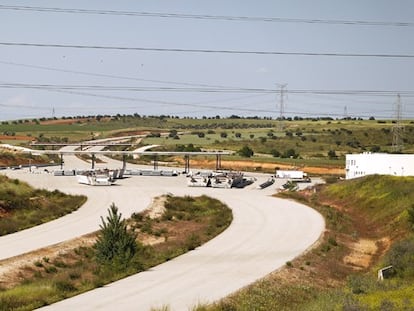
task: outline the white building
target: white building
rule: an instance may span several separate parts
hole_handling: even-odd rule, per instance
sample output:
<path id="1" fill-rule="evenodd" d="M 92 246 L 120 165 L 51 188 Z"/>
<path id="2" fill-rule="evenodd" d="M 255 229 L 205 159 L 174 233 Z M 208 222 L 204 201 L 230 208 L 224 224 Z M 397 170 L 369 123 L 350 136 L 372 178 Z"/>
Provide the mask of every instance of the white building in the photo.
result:
<path id="1" fill-rule="evenodd" d="M 370 153 L 357 154 L 346 154 L 346 179 L 358 178 L 367 175 L 378 174 L 382 175 L 405 176 L 414 176 L 414 154 L 396 154 L 374 153 Z"/>

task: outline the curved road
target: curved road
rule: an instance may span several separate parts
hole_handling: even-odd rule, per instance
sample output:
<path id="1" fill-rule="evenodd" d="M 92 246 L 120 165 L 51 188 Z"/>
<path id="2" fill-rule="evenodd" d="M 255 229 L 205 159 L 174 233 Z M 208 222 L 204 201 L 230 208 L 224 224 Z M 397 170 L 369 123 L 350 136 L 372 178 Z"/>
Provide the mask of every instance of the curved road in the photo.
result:
<path id="1" fill-rule="evenodd" d="M 108 187 L 92 187 L 78 184 L 75 177 L 54 177 L 47 174 L 28 174 L 22 171 L 13 171 L 6 174 L 26 180 L 34 186 L 60 190 L 71 193 L 81 193 L 87 195 L 89 199 L 78 211 L 46 224 L 0 238 L 1 259 L 60 242 L 98 229 L 101 216 L 106 216 L 109 205 L 114 202 L 126 218 L 133 212 L 145 209 L 150 202 L 152 197 L 167 193 L 178 195 L 196 195 L 205 194 L 216 198 L 228 204 L 233 210 L 234 220 L 230 227 L 219 236 L 195 250 L 154 268 L 103 287 L 43 308 L 47 310 L 148 310 L 153 307 L 170 306 L 171 310 L 187 310 L 200 302 L 210 302 L 221 298 L 277 269 L 304 251 L 317 240 L 324 228 L 324 219 L 312 209 L 297 203 L 272 197 L 274 186 L 264 190 L 257 190 L 252 186 L 245 189 L 231 189 L 193 188 L 187 187 L 185 177 L 149 177 L 140 176 L 119 180 L 118 186 Z M 74 156 L 65 156 L 65 166 L 73 165 L 77 168 L 84 164 Z M 119 162 L 105 158 L 108 163 L 97 166 L 120 166 Z M 268 177 L 258 175 L 260 180 L 256 183 L 263 181 Z"/>

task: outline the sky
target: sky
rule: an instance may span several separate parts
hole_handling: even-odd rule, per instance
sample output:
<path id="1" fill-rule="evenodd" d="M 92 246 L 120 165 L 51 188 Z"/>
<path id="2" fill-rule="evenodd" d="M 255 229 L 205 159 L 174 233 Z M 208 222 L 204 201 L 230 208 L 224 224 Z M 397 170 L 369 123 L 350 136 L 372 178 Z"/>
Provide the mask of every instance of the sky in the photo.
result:
<path id="1" fill-rule="evenodd" d="M 414 119 L 414 0 L 348 0 L 293 0 L 289 1 L 269 0 L 196 0 L 147 0 L 133 1 L 81 0 L 61 1 L 38 0 L 22 1 L 0 1 L 0 120 L 107 114 L 171 115 L 180 117 L 225 116 L 233 115 L 270 117 L 289 116 L 313 117 L 317 116 L 395 118 L 399 93 L 403 119 Z M 22 10 L 23 7 L 57 8 L 59 12 L 32 10 Z M 68 9 L 77 9 L 76 13 L 69 13 Z M 101 13 L 92 15 L 90 10 Z M 65 47 L 50 47 L 58 44 Z M 116 14 L 107 11 L 127 13 Z M 243 19 L 230 17 L 248 17 Z"/>

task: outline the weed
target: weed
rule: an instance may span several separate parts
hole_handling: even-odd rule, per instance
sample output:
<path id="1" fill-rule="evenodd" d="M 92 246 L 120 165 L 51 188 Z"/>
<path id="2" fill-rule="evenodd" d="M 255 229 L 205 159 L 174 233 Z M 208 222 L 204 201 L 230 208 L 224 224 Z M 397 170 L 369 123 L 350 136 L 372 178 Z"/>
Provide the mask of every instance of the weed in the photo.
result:
<path id="1" fill-rule="evenodd" d="M 58 271 L 56 267 L 52 266 L 51 266 L 46 267 L 45 265 L 44 270 L 45 272 L 50 274 L 51 273 L 57 273 L 57 271 Z"/>
<path id="2" fill-rule="evenodd" d="M 54 266 L 58 268 L 66 268 L 67 266 L 67 264 L 61 260 L 55 260 L 53 263 Z"/>
<path id="3" fill-rule="evenodd" d="M 81 273 L 78 271 L 73 271 L 68 274 L 68 275 L 71 280 L 75 280 L 80 278 L 81 277 Z"/>
<path id="4" fill-rule="evenodd" d="M 34 264 L 36 267 L 43 267 L 43 263 L 40 261 L 35 261 Z"/>
<path id="5" fill-rule="evenodd" d="M 77 290 L 76 286 L 71 282 L 69 281 L 60 280 L 55 282 L 55 285 L 58 290 L 58 291 L 63 292 L 73 292 Z"/>
<path id="6" fill-rule="evenodd" d="M 189 250 L 193 250 L 197 247 L 201 245 L 201 241 L 200 237 L 196 234 L 193 233 L 188 237 L 186 242 L 185 244 L 187 249 Z"/>
<path id="7" fill-rule="evenodd" d="M 333 246 L 338 246 L 338 244 L 335 238 L 333 237 L 329 237 L 328 239 L 328 243 Z"/>

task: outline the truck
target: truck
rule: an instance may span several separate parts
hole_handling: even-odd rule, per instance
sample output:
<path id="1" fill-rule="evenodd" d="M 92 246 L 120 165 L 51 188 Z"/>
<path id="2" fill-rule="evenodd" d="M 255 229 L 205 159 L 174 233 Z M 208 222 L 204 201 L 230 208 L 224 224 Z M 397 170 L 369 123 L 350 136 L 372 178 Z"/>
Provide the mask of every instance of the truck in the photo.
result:
<path id="1" fill-rule="evenodd" d="M 276 170 L 275 177 L 278 178 L 290 179 L 290 180 L 298 182 L 308 182 L 311 180 L 310 179 L 307 175 L 307 174 L 302 171 L 296 170 Z"/>

